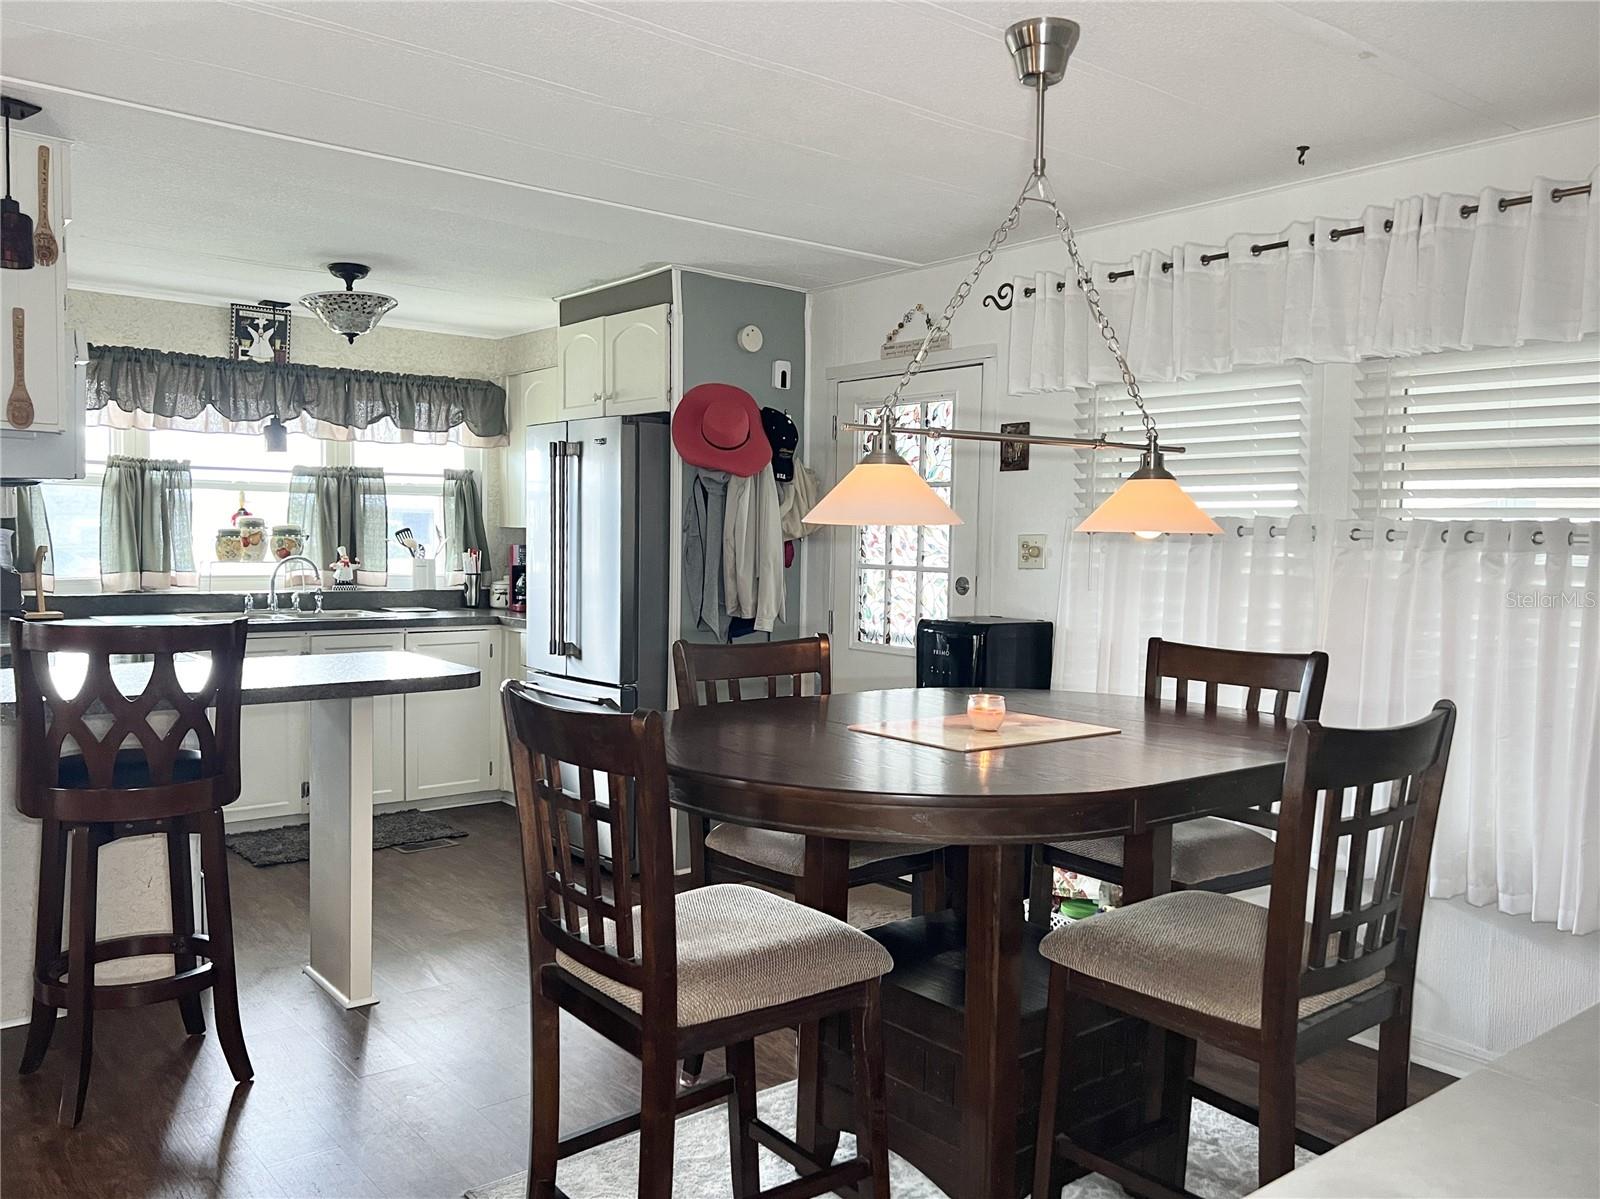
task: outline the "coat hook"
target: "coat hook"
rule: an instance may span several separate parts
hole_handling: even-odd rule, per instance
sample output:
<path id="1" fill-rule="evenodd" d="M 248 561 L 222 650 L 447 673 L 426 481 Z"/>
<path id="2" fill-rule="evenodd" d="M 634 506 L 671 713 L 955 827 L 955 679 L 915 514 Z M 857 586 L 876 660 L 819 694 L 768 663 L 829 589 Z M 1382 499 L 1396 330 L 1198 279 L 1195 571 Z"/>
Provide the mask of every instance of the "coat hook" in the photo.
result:
<path id="1" fill-rule="evenodd" d="M 1310 148 L 1310 145 L 1300 145 L 1296 147 L 1298 152 L 1297 165 L 1305 165 L 1305 161 L 1306 155 Z"/>

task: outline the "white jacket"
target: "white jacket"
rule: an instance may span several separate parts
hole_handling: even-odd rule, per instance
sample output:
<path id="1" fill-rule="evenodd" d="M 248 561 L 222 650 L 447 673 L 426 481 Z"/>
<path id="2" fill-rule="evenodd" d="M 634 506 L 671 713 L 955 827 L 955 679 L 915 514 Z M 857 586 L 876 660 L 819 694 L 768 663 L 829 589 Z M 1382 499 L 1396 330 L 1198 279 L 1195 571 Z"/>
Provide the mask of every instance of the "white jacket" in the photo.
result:
<path id="1" fill-rule="evenodd" d="M 729 616 L 754 619 L 756 631 L 771 632 L 776 622 L 785 617 L 784 543 L 778 494 L 771 464 L 752 477 L 733 477 L 728 482 L 724 522 L 723 563 L 724 603 Z"/>

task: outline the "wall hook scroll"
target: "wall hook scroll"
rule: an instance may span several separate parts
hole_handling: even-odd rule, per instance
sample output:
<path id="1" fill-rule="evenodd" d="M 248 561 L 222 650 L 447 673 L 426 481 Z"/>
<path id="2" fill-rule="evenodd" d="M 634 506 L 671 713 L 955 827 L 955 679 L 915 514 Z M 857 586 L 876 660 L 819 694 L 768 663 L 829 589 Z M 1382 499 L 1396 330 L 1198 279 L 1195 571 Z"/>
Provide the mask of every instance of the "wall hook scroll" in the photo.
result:
<path id="1" fill-rule="evenodd" d="M 1013 305 L 1014 284 L 1009 281 L 1000 285 L 995 292 L 983 298 L 982 305 L 986 307 L 992 306 L 1001 311 L 1008 311 Z"/>

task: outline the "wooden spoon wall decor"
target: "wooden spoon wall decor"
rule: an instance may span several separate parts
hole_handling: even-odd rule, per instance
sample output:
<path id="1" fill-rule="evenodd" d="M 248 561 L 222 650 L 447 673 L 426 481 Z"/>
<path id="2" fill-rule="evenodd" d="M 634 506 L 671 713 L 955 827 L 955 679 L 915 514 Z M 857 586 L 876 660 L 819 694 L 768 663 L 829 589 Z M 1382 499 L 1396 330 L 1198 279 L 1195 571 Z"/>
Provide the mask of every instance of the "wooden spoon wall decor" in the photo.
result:
<path id="1" fill-rule="evenodd" d="M 39 214 L 34 237 L 34 248 L 36 264 L 43 266 L 52 266 L 58 258 L 58 247 L 57 240 L 49 224 L 48 209 L 50 156 L 49 146 L 39 145 L 38 150 L 38 170 Z"/>
<path id="2" fill-rule="evenodd" d="M 25 325 L 24 309 L 15 306 L 12 310 L 12 343 L 14 382 L 7 401 L 7 419 L 12 426 L 21 429 L 29 428 L 34 420 L 34 403 L 26 388 L 25 381 L 25 357 L 24 353 Z"/>

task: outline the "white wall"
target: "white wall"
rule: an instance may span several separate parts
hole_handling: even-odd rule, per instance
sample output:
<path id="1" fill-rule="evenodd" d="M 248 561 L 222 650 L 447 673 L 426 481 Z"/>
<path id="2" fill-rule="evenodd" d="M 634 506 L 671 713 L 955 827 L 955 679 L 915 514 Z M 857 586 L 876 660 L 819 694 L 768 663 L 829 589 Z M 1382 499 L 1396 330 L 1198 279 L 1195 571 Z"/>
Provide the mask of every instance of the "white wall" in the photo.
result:
<path id="1" fill-rule="evenodd" d="M 1499 1055 L 1600 1000 L 1600 936 L 1581 938 L 1456 901 L 1433 901 L 1424 928 L 1416 1017 L 1417 1058 L 1455 1069 Z M 1117 261 L 1142 250 L 1194 241 L 1219 242 L 1238 232 L 1276 233 L 1292 220 L 1359 215 L 1363 207 L 1418 193 L 1477 192 L 1486 186 L 1525 188 L 1535 176 L 1587 177 L 1600 158 L 1600 121 L 1588 120 L 1199 206 L 1080 231 L 1079 244 L 1087 260 Z M 1057 620 L 1060 553 L 1070 513 L 1069 451 L 1035 448 L 1032 469 L 984 480 L 977 610 Z M 882 333 L 918 302 L 937 314 L 972 264 L 963 260 L 812 293 L 807 459 L 827 483 L 835 456 L 829 434 L 834 395 L 826 377 L 831 367 L 877 359 Z M 1009 317 L 980 301 L 1013 275 L 1065 268 L 1065 250 L 1054 240 L 1032 240 L 1002 249 L 956 319 L 951 334 L 955 349 L 993 343 L 999 348 L 999 374 L 1005 378 Z M 1030 420 L 1035 433 L 1071 433 L 1068 403 L 1062 396 L 1006 397 L 1003 385 L 987 391 L 999 398 L 978 424 L 993 429 L 1002 421 Z M 825 553 L 817 552 L 806 579 L 805 629 L 824 627 L 830 586 Z M 1318 511 L 1337 513 L 1348 501 L 1343 462 L 1325 462 L 1312 484 Z M 1041 532 L 1050 538 L 1045 570 L 1020 571 L 1014 566 L 1017 534 Z M 1041 239 L 1050 229 L 1040 215 L 1026 217 L 1019 237 Z M 1010 182 L 995 181 L 995 220 L 1000 220 L 1012 193 Z M 1070 216 L 1071 180 L 1057 181 Z"/>

